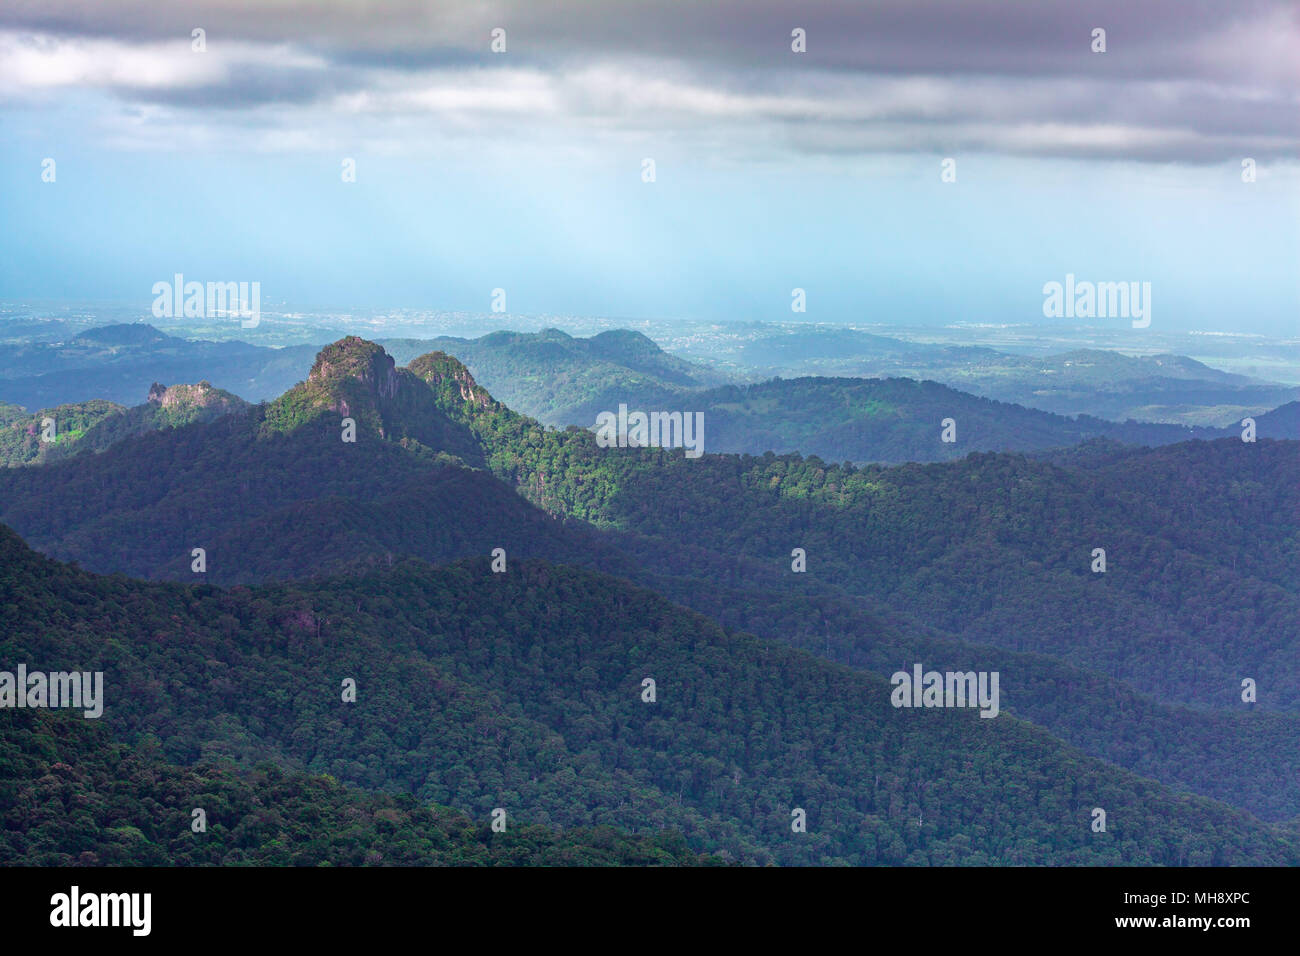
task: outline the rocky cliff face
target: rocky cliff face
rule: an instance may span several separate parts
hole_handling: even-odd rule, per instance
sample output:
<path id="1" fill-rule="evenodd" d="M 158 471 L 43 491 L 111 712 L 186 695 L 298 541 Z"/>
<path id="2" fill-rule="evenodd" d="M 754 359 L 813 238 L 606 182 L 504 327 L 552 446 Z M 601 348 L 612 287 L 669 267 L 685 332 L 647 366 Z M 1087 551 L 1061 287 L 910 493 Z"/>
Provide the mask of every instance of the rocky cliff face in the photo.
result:
<path id="1" fill-rule="evenodd" d="M 168 410 L 199 409 L 229 410 L 246 404 L 231 393 L 215 388 L 205 380 L 193 385 L 187 384 L 168 386 L 156 382 L 152 384 L 147 396 L 147 404 Z"/>
<path id="2" fill-rule="evenodd" d="M 378 345 L 355 336 L 349 336 L 322 349 L 318 355 L 307 380 L 308 388 L 325 399 L 325 407 L 346 416 L 361 409 L 355 407 L 358 401 L 369 399 L 376 407 L 397 398 L 401 384 L 394 360 Z"/>

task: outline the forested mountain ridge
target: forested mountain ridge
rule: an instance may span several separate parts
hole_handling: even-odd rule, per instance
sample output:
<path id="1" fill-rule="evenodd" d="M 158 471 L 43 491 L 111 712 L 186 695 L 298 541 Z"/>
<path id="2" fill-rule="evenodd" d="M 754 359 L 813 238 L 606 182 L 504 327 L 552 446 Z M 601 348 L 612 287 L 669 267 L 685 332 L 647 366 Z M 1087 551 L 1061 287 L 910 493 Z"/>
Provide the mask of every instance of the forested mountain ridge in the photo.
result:
<path id="1" fill-rule="evenodd" d="M 231 591 L 99 577 L 39 557 L 0 528 L 0 655 L 49 668 L 104 671 L 104 730 L 128 746 L 151 740 L 159 758 L 178 765 L 227 758 L 250 765 L 274 759 L 289 773 L 327 773 L 347 784 L 409 792 L 417 801 L 451 805 L 480 820 L 500 806 L 515 823 L 566 827 L 611 824 L 638 832 L 680 829 L 692 848 L 746 863 L 1046 863 L 1293 864 L 1300 860 L 1295 838 L 1213 801 L 1183 796 L 1079 753 L 1011 716 L 986 721 L 970 710 L 901 710 L 891 706 L 888 681 L 720 627 L 616 578 L 533 560 L 494 574 L 486 556 L 438 569 L 413 561 L 359 577 Z M 14 713 L 9 719 L 40 734 L 48 714 Z M 8 802 L 32 791 L 21 779 L 0 789 Z M 791 811 L 806 810 L 808 833 L 791 832 Z M 1106 808 L 1108 832 L 1092 832 L 1091 811 Z M 340 698 L 343 680 L 355 680 L 355 703 Z M 653 703 L 643 695 L 647 676 L 656 680 Z"/>
<path id="2" fill-rule="evenodd" d="M 1067 446 L 1097 436 L 1144 444 L 1159 444 L 1217 436 L 1215 430 L 1135 422 L 1119 423 L 1088 416 L 1069 417 L 971 395 L 935 382 L 898 378 L 781 378 L 753 384 L 716 384 L 719 376 L 670 356 L 642 334 L 623 330 L 579 340 L 555 329 L 538 333 L 494 333 L 479 339 L 385 340 L 397 360 L 411 362 L 429 348 L 455 355 L 499 400 L 547 425 L 593 427 L 598 414 L 620 407 L 701 411 L 708 423 L 707 449 L 724 453 L 798 452 L 837 461 L 878 462 L 952 460 L 977 450 L 1024 451 Z M 955 442 L 940 440 L 945 418 L 957 422 Z"/>
<path id="3" fill-rule="evenodd" d="M 284 404 L 302 420 L 268 429 L 268 409 L 130 442 L 89 463 L 57 464 L 37 475 L 0 477 L 0 514 L 43 550 L 94 569 L 194 581 L 191 549 L 205 548 L 207 581 L 251 583 L 387 564 L 408 555 L 443 562 L 494 550 L 607 570 L 728 624 L 885 674 L 937 653 L 952 668 L 974 659 L 1003 674 L 1009 708 L 1091 753 L 1278 820 L 1299 813 L 1296 718 L 1240 713 L 1238 673 L 1261 676 L 1261 706 L 1278 710 L 1295 660 L 1286 642 L 1291 525 L 1268 517 L 1288 513 L 1289 443 L 1193 443 L 1154 450 L 1119 448 L 1100 466 L 1065 468 L 1013 456 L 980 455 L 945 465 L 849 469 L 795 456 L 682 458 L 680 451 L 599 448 L 586 431 L 551 432 L 493 400 L 458 361 L 440 353 L 419 358 L 401 375 L 358 339 L 323 372 Z M 484 463 L 559 519 L 547 517 L 493 477 L 407 436 L 421 430 L 454 437 L 463 456 L 469 434 Z M 1264 602 L 1251 615 L 1264 630 L 1234 647 L 1243 596 L 1257 592 Z M 341 441 L 341 407 L 358 413 L 358 443 Z M 1104 576 L 1090 572 L 1091 549 L 1103 540 L 1112 564 Z M 1209 582 L 1190 604 L 1168 582 Z M 791 548 L 806 549 L 809 573 L 791 574 Z M 1197 714 L 1191 705 L 1218 707 L 1223 715 Z"/>
<path id="4" fill-rule="evenodd" d="M 823 381 L 908 379 L 943 385 L 963 393 L 963 403 L 975 396 L 1054 414 L 1065 420 L 1033 419 L 1033 430 L 1068 432 L 1076 415 L 1075 430 L 1153 444 L 1198 436 L 1183 426 L 1214 428 L 1294 399 L 1300 389 L 1220 370 L 1176 354 L 1128 355 L 1091 347 L 1044 355 L 1019 355 L 990 348 L 919 343 L 856 330 L 816 326 L 785 329 L 765 335 L 759 330 L 739 330 L 719 337 L 730 345 L 715 356 L 691 340 L 685 343 L 691 362 L 669 352 L 638 331 L 614 330 L 583 339 L 550 328 L 537 333 L 495 332 L 478 338 L 384 339 L 379 342 L 402 364 L 430 350 L 446 351 L 463 361 L 483 385 L 508 405 L 549 425 L 589 427 L 598 413 L 625 401 L 632 407 L 705 407 L 692 397 L 730 384 L 740 388 L 770 379 Z M 898 461 L 906 434 L 891 437 L 881 451 L 842 453 L 829 444 L 822 449 L 799 443 L 810 420 L 796 420 L 783 427 L 749 435 L 737 430 L 721 451 L 795 450 L 837 460 Z M 993 433 L 968 450 L 1018 450 L 1024 446 L 990 443 Z M 823 411 L 834 421 L 843 415 L 830 397 Z M 1143 431 L 1143 423 L 1168 422 L 1170 426 Z M 934 450 L 921 443 L 924 461 Z M 726 401 L 709 396 L 708 404 Z"/>
<path id="5" fill-rule="evenodd" d="M 399 365 L 434 350 L 456 355 L 498 399 L 548 425 L 591 427 L 599 414 L 619 407 L 704 411 L 712 425 L 709 440 L 714 451 L 761 454 L 795 451 L 836 461 L 877 462 L 952 460 L 973 451 L 1042 451 L 1101 436 L 1142 444 L 1160 444 L 1230 433 L 1215 428 L 1261 411 L 1294 396 L 1297 390 L 1261 383 L 1175 355 L 1132 357 L 1095 349 L 1036 359 L 977 348 L 918 345 L 845 330 L 775 336 L 753 356 L 767 356 L 784 378 L 738 385 L 727 375 L 672 355 L 640 332 L 620 328 L 582 339 L 550 328 L 537 333 L 495 332 L 480 338 L 383 339 Z M 0 399 L 25 403 L 97 398 L 134 401 L 150 380 L 201 377 L 248 398 L 275 400 L 309 369 L 314 351 L 304 346 L 272 350 L 239 342 L 212 343 L 174 338 L 142 323 L 92 329 L 63 344 L 0 344 Z M 885 364 L 863 366 L 854 378 L 808 377 L 807 371 L 845 372 L 852 363 L 781 364 L 781 355 L 829 356 L 832 348 L 865 349 L 891 357 Z M 944 419 L 956 421 L 955 442 L 938 440 Z M 1189 421 L 1199 426 L 1149 424 L 1150 420 Z M 1280 438 L 1272 422 L 1260 434 Z"/>
<path id="6" fill-rule="evenodd" d="M 851 468 L 793 456 L 755 458 L 707 455 L 695 462 L 661 449 L 600 449 L 577 434 L 551 434 L 536 443 L 504 442 L 527 453 L 494 453 L 492 467 L 550 512 L 661 539 L 788 566 L 791 548 L 805 548 L 810 571 L 853 594 L 872 596 L 967 639 L 1049 654 L 1125 679 L 1164 699 L 1235 709 L 1241 680 L 1257 670 L 1269 675 L 1273 691 L 1268 708 L 1300 707 L 1300 658 L 1293 639 L 1300 621 L 1296 554 L 1300 443 L 1224 439 L 1133 451 L 1099 474 L 1010 455 L 976 454 L 954 464 Z M 1107 553 L 1106 571 L 1092 570 L 1098 547 Z M 1151 644 L 1175 653 L 1176 659 L 1148 654 Z M 1133 634 L 1145 634 L 1149 643 L 1133 644 Z M 1201 480 L 1199 474 L 1218 474 L 1218 483 Z"/>
<path id="7" fill-rule="evenodd" d="M 1284 439 L 1300 439 L 1300 401 L 1293 401 L 1256 417 L 1257 437 Z M 1235 427 L 1229 427 L 1229 431 L 1239 430 Z"/>
<path id="8" fill-rule="evenodd" d="M 686 406 L 703 411 L 708 425 L 708 449 L 720 453 L 801 453 L 835 461 L 895 463 L 960 459 L 973 451 L 1028 451 L 1072 445 L 1085 440 L 1104 437 L 1135 444 L 1156 445 L 1217 436 L 1216 430 L 1135 422 L 1117 423 L 1082 415 L 1073 418 L 971 395 L 932 381 L 905 379 L 795 378 L 705 391 L 690 396 Z M 952 422 L 951 441 L 944 440 L 945 425 Z"/>
<path id="9" fill-rule="evenodd" d="M 127 408 L 111 402 L 97 400 L 45 409 L 30 415 L 15 406 L 0 406 L 0 465 L 40 464 L 90 452 L 100 452 L 126 437 L 151 431 L 208 421 L 249 407 L 245 401 L 202 380 L 199 384 L 166 386 L 156 382 L 150 387 L 145 403 Z M 47 423 L 52 437 L 45 438 Z"/>
<path id="10" fill-rule="evenodd" d="M 1241 678 L 1256 669 L 1271 675 L 1274 694 L 1267 707 L 1295 709 L 1300 702 L 1300 666 L 1292 637 L 1299 621 L 1300 443 L 1231 439 L 1115 451 L 1107 468 L 1071 467 L 1010 455 L 976 454 L 953 464 L 851 467 L 827 464 L 816 457 L 707 455 L 690 461 L 678 449 L 599 448 L 591 432 L 543 430 L 500 405 L 446 405 L 481 435 L 491 469 L 551 513 L 658 539 L 670 546 L 701 545 L 716 553 L 788 566 L 791 547 L 802 547 L 823 563 L 814 572 L 853 594 L 872 596 L 954 633 L 1012 649 L 1048 653 L 1131 681 L 1166 700 L 1235 709 Z M 1183 660 L 1154 659 L 1131 644 L 1135 631 L 1172 650 L 1190 637 Z M 1107 571 L 1092 570 L 1096 547 L 1108 551 Z M 1243 627 L 1256 632 L 1247 643 L 1236 639 Z"/>

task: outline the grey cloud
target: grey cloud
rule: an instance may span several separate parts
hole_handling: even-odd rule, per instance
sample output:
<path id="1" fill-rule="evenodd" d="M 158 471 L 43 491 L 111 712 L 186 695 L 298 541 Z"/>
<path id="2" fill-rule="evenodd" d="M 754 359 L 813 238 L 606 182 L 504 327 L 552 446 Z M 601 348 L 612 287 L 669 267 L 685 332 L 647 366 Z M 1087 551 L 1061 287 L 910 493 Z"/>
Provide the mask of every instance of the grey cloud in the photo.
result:
<path id="1" fill-rule="evenodd" d="M 270 65 L 240 68 L 219 85 L 180 86 L 168 88 L 119 86 L 114 90 L 120 95 L 133 100 L 182 108 L 235 110 L 272 104 L 289 105 L 304 105 L 321 103 L 340 93 L 365 88 L 364 78 L 355 72 L 333 69 L 326 71 L 285 70 Z"/>
<path id="2" fill-rule="evenodd" d="M 809 63 L 822 67 L 879 72 L 1036 76 L 1091 75 L 1102 69 L 1120 76 L 1173 77 L 1204 74 L 1233 79 L 1232 69 L 1251 65 L 1253 50 L 1215 64 L 1195 55 L 1200 46 L 1226 36 L 1234 26 L 1275 16 L 1297 22 L 1296 6 L 1288 0 L 1089 0 L 799 0 L 514 0 L 507 2 L 400 0 L 312 2 L 301 0 L 259 5 L 218 0 L 165 4 L 152 0 L 9 0 L 0 12 L 0 26 L 126 40 L 155 40 L 187 35 L 193 26 L 204 26 L 215 39 L 302 43 L 332 51 L 341 58 L 422 67 L 458 52 L 471 59 L 486 51 L 490 28 L 506 26 L 516 53 L 554 57 L 607 57 L 630 53 L 677 58 L 702 65 L 762 66 L 788 63 L 790 29 L 796 25 L 809 30 Z M 1107 29 L 1110 49 L 1103 61 L 1089 53 L 1089 31 L 1097 26 Z"/>
<path id="3" fill-rule="evenodd" d="M 752 122 L 777 124 L 795 149 L 828 151 L 963 148 L 1035 154 L 1205 162 L 1239 156 L 1290 157 L 1300 148 L 1300 7 L 1288 0 L 887 0 L 868 2 L 817 0 L 464 0 L 458 3 L 394 0 L 366 3 L 295 0 L 261 7 L 225 0 L 164 4 L 151 0 L 9 0 L 0 11 L 0 28 L 136 43 L 188 37 L 193 26 L 204 26 L 213 50 L 226 40 L 257 44 L 288 44 L 324 58 L 328 68 L 264 66 L 185 88 L 115 88 L 120 97 L 198 109 L 322 103 L 338 93 L 391 91 L 395 74 L 418 84 L 427 73 L 532 67 L 558 79 L 563 109 L 546 122 L 606 120 L 625 128 Z M 720 117 L 706 108 L 692 117 L 690 103 L 621 112 L 618 98 L 565 85 L 565 79 L 595 63 L 619 65 L 650 82 L 667 73 L 694 88 L 737 99 L 733 115 Z M 939 102 L 903 100 L 895 109 L 855 116 L 852 108 L 875 81 L 930 79 L 942 86 Z M 486 48 L 494 25 L 508 29 L 510 55 L 494 58 Z M 1093 27 L 1107 30 L 1108 52 L 1099 56 L 1088 49 Z M 808 30 L 808 54 L 790 53 L 790 29 Z M 806 115 L 791 115 L 782 102 L 806 103 Z M 1043 130 L 1069 129 L 1056 143 Z"/>

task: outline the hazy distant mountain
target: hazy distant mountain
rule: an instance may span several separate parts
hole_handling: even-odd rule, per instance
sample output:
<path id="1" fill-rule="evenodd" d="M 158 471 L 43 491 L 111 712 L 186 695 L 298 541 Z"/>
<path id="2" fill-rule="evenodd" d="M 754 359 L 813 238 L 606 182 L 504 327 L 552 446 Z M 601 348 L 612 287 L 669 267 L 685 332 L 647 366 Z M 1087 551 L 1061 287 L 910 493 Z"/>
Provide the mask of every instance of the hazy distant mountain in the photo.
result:
<path id="1" fill-rule="evenodd" d="M 90 329 L 78 334 L 73 340 L 73 344 L 92 343 L 109 347 L 121 346 L 134 347 L 166 343 L 170 337 L 154 327 L 144 323 L 122 323 Z"/>
<path id="2" fill-rule="evenodd" d="M 777 334 L 761 326 L 752 338 L 742 338 L 725 363 L 746 378 L 832 376 L 907 378 L 936 381 L 971 394 L 1063 415 L 1088 415 L 1114 422 L 1160 422 L 1220 427 L 1300 397 L 1300 390 L 1213 369 L 1193 360 L 1172 355 L 1133 357 L 1087 348 L 1045 358 L 1014 355 L 982 347 L 921 345 L 860 331 L 819 327 Z M 548 424 L 591 426 L 600 412 L 618 408 L 682 409 L 691 394 L 731 383 L 735 378 L 669 354 L 640 332 L 618 329 L 582 339 L 551 328 L 537 333 L 495 332 L 480 338 L 395 339 L 382 341 L 399 364 L 430 351 L 445 351 L 464 361 L 476 378 L 507 404 Z M 177 339 L 141 322 L 89 329 L 64 342 L 24 341 L 0 344 L 0 401 L 35 408 L 103 399 L 125 404 L 136 401 L 153 381 L 204 380 L 250 401 L 271 400 L 305 377 L 316 354 L 313 347 L 266 348 L 235 341 L 217 343 Z M 767 437 L 752 443 L 727 438 L 726 449 L 764 451 L 759 445 L 810 451 L 774 424 Z M 945 457 L 924 453 L 925 443 L 907 442 L 881 453 L 866 451 L 866 460 Z M 999 441 L 972 446 L 984 448 L 1046 448 L 1042 441 Z M 1115 432 L 1091 426 L 1077 429 L 1064 442 Z M 859 443 L 848 442 L 854 456 L 863 453 Z M 816 427 L 809 419 L 796 432 Z"/>
<path id="3" fill-rule="evenodd" d="M 1173 355 L 1132 357 L 1101 350 L 1079 350 L 1044 358 L 1010 354 L 983 347 L 922 345 L 857 330 L 815 327 L 774 333 L 763 328 L 752 338 L 741 337 L 723 364 L 744 376 L 898 378 L 936 381 L 971 394 L 1067 416 L 1083 415 L 1118 423 L 1132 421 L 1217 427 L 1299 397 L 1300 390 L 1214 369 L 1191 359 Z M 465 362 L 477 379 L 509 405 L 548 424 L 591 426 L 597 414 L 625 403 L 631 408 L 697 408 L 713 398 L 689 399 L 681 393 L 728 384 L 723 374 L 670 355 L 641 333 L 620 330 L 582 339 L 549 329 L 540 333 L 493 333 L 478 339 L 383 340 L 399 363 L 431 349 L 444 350 Z M 728 436 L 722 450 L 761 451 L 768 447 L 809 451 L 774 423 L 769 437 L 752 444 Z M 1095 422 L 1047 443 L 1066 444 L 1095 435 L 1120 434 Z M 1126 440 L 1153 442 L 1191 437 L 1197 433 L 1153 430 L 1143 438 L 1127 427 Z M 867 456 L 881 460 L 944 458 L 923 451 L 925 444 L 910 443 L 912 450 Z M 974 447 L 989 448 L 1047 447 L 1042 440 L 1004 441 L 1000 438 Z M 819 427 L 811 416 L 803 416 L 801 432 Z"/>
<path id="4" fill-rule="evenodd" d="M 1214 369 L 1192 359 L 1177 355 L 1129 356 L 1101 350 L 1080 350 L 1064 354 L 1030 359 L 1001 355 L 949 370 L 937 377 L 948 383 L 981 395 L 1064 414 L 1084 413 L 1108 419 L 1207 425 L 1218 425 L 1264 410 L 1300 396 L 1300 390 Z"/>
<path id="5" fill-rule="evenodd" d="M 721 384 L 725 377 L 667 353 L 643 334 L 629 330 L 614 330 L 579 339 L 553 328 L 535 333 L 495 332 L 477 339 L 446 337 L 428 340 L 380 340 L 400 365 L 429 351 L 445 351 L 467 365 L 476 380 L 506 404 L 549 425 L 592 424 L 597 414 L 623 400 L 657 407 L 674 402 L 681 392 Z"/>
<path id="6" fill-rule="evenodd" d="M 1019 355 L 982 347 L 917 344 L 865 332 L 816 326 L 742 340 L 727 354 L 727 365 L 752 374 L 777 375 L 787 378 L 805 376 L 902 377 L 937 381 L 973 394 L 1065 415 L 1085 414 L 1114 421 L 1139 421 L 1218 426 L 1299 398 L 1300 389 L 1219 370 L 1179 355 L 1128 356 L 1112 351 L 1086 348 L 1049 356 Z"/>
<path id="7" fill-rule="evenodd" d="M 1300 400 L 1276 408 L 1271 411 L 1255 416 L 1257 437 L 1280 439 L 1300 439 Z M 1228 432 L 1240 434 L 1240 428 L 1235 425 L 1228 428 Z"/>
<path id="8" fill-rule="evenodd" d="M 970 395 L 934 382 L 903 379 L 800 378 L 709 390 L 681 398 L 686 408 L 704 412 L 706 450 L 728 453 L 798 452 L 835 461 L 868 462 L 934 461 L 961 458 L 973 451 L 1030 451 L 1071 445 L 1102 436 L 1133 444 L 1158 445 L 1198 438 L 1220 437 L 1217 429 L 1190 429 L 1182 426 L 1111 422 L 1087 416 L 1068 417 Z M 944 422 L 952 420 L 952 442 L 943 441 Z"/>
<path id="9" fill-rule="evenodd" d="M 277 397 L 305 375 L 317 350 L 312 347 L 265 348 L 237 341 L 225 342 L 192 341 L 167 335 L 142 322 L 93 328 L 61 342 L 35 341 L 0 344 L 0 401 L 32 408 L 47 408 L 100 398 L 126 405 L 135 402 L 156 382 L 205 380 L 250 402 Z"/>
<path id="10" fill-rule="evenodd" d="M 41 342 L 56 342 L 63 341 L 76 335 L 76 327 L 71 323 L 61 320 L 50 319 L 0 318 L 0 344 L 17 344 Z"/>
<path id="11" fill-rule="evenodd" d="M 827 361 L 834 362 L 852 358 L 913 357 L 928 354 L 933 348 L 858 330 L 816 327 L 808 331 L 792 331 L 776 334 L 765 334 L 740 343 L 736 351 L 736 362 L 752 369 L 798 373 L 805 363 Z"/>

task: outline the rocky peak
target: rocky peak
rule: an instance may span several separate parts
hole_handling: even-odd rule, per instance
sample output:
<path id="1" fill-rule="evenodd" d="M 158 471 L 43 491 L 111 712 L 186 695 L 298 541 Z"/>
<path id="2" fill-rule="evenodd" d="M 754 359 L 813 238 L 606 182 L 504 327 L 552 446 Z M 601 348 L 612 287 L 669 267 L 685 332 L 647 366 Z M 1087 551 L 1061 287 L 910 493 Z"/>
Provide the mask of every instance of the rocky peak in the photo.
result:
<path id="1" fill-rule="evenodd" d="M 461 400 L 483 408 L 491 406 L 495 402 L 487 390 L 478 385 L 469 370 L 460 360 L 442 351 L 436 351 L 419 357 L 411 362 L 408 368 L 422 379 L 440 395 L 446 397 L 458 395 Z"/>
<path id="2" fill-rule="evenodd" d="M 151 385 L 147 398 L 147 403 L 165 408 L 183 407 L 190 408 L 200 408 L 218 405 L 229 405 L 238 403 L 235 396 L 214 387 L 205 379 L 196 384 L 183 384 L 168 386 L 156 382 Z"/>
<path id="3" fill-rule="evenodd" d="M 308 377 L 308 386 L 336 399 L 328 403 L 330 407 L 344 415 L 349 413 L 349 399 L 337 392 L 338 386 L 356 384 L 347 391 L 356 396 L 356 385 L 360 385 L 360 394 L 377 401 L 392 400 L 399 390 L 399 379 L 393 358 L 387 354 L 381 346 L 356 336 L 349 336 L 323 348 L 318 354 Z"/>

